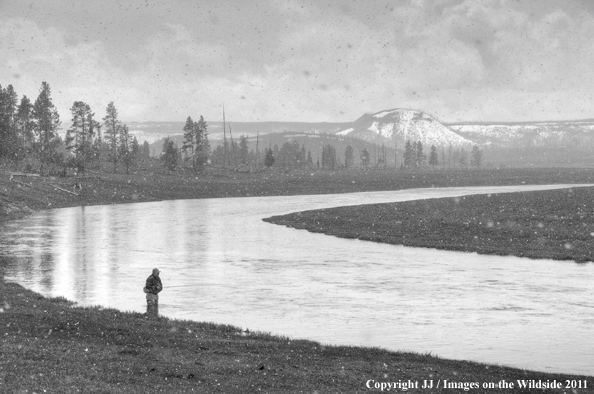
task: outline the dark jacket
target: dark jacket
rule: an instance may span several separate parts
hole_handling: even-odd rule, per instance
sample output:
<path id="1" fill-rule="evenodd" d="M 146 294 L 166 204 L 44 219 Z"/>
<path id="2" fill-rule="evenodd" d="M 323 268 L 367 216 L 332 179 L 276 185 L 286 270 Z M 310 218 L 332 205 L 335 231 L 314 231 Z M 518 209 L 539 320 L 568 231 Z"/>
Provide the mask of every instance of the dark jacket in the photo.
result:
<path id="1" fill-rule="evenodd" d="M 156 277 L 152 275 L 151 275 L 147 278 L 145 287 L 147 293 L 158 294 L 163 288 L 162 283 L 159 277 Z"/>

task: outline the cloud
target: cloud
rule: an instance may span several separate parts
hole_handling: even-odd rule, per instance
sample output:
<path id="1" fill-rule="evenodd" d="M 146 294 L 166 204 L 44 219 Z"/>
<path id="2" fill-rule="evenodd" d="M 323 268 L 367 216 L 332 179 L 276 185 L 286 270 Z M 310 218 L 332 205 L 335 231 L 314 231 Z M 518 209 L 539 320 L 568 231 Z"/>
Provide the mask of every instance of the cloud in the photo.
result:
<path id="1" fill-rule="evenodd" d="M 189 77 L 197 74 L 202 76 L 219 75 L 224 72 L 225 66 L 232 58 L 225 45 L 213 44 L 196 40 L 188 29 L 181 25 L 167 24 L 168 30 L 161 31 L 148 38 L 147 42 L 143 47 L 140 73 L 145 73 L 155 76 L 160 74 L 163 78 L 170 75 L 172 79 Z"/>
<path id="2" fill-rule="evenodd" d="M 53 98 L 60 111 L 63 120 L 68 118 L 67 110 L 75 100 L 84 100 L 95 105 L 95 111 L 100 101 L 94 99 L 107 93 L 121 95 L 126 93 L 120 89 L 126 77 L 123 73 L 111 64 L 105 53 L 105 48 L 101 42 L 93 42 L 70 45 L 66 44 L 63 34 L 58 29 L 51 27 L 43 29 L 29 20 L 19 18 L 0 20 L 0 46 L 4 49 L 3 56 L 5 60 L 0 63 L 0 74 L 13 77 L 3 83 L 12 83 L 18 93 L 27 95 L 33 100 L 37 97 L 37 93 L 42 81 L 47 81 L 53 89 Z"/>
<path id="3" fill-rule="evenodd" d="M 241 3 L 206 3 L 195 9 L 183 1 L 142 8 L 136 21 L 132 12 L 123 8 L 126 17 L 116 17 L 117 30 L 102 23 L 108 19 L 98 7 L 97 21 L 91 21 L 81 36 L 79 24 L 48 24 L 48 20 L 26 16 L 0 17 L 0 45 L 4 50 L 0 74 L 15 77 L 0 84 L 13 83 L 18 93 L 34 99 L 42 81 L 50 82 L 63 119 L 69 118 L 68 109 L 75 100 L 86 101 L 102 117 L 108 102 L 114 100 L 123 118 L 142 120 L 183 120 L 188 115 L 219 119 L 223 102 L 234 120 L 349 121 L 365 112 L 397 107 L 419 108 L 449 120 L 523 120 L 539 118 L 570 118 L 592 116 L 590 106 L 594 85 L 589 68 L 594 62 L 594 17 L 579 11 L 579 3 L 564 8 L 553 2 L 535 12 L 522 1 L 423 0 L 372 7 L 355 2 L 260 1 L 257 7 L 247 7 Z"/>
<path id="4" fill-rule="evenodd" d="M 594 83 L 586 71 L 593 58 L 593 19 L 573 16 L 561 9 L 555 9 L 540 16 L 512 6 L 515 2 L 494 0 L 478 3 L 473 1 L 455 2 L 440 2 L 439 14 L 424 2 L 400 11 L 410 19 L 404 31 L 404 62 L 415 63 L 421 68 L 425 66 L 427 83 L 416 84 L 417 92 L 426 97 L 423 107 L 449 119 L 527 119 L 561 117 L 565 118 L 588 116 L 588 103 Z M 441 58 L 441 71 L 431 71 L 431 64 L 437 69 Z"/>

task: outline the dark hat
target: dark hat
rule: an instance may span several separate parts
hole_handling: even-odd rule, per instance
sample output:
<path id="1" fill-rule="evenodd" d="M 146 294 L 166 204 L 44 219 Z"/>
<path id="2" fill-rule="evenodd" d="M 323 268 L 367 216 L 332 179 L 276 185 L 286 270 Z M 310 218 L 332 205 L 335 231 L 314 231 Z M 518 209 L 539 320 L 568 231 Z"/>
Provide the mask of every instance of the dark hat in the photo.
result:
<path id="1" fill-rule="evenodd" d="M 160 271 L 160 270 L 156 268 L 155 268 L 152 270 L 153 274 L 161 272 Z"/>

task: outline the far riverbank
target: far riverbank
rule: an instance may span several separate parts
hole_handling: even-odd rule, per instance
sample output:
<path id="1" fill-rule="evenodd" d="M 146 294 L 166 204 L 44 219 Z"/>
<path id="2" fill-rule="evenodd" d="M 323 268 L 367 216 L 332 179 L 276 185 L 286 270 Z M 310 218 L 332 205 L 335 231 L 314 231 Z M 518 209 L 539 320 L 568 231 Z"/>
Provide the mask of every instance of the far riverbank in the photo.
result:
<path id="1" fill-rule="evenodd" d="M 264 221 L 290 227 L 347 238 L 400 245 L 499 255 L 511 255 L 521 257 L 594 262 L 594 187 L 578 187 L 568 189 L 472 196 L 383 204 L 352 206 L 302 212 L 268 218 Z"/>
<path id="2" fill-rule="evenodd" d="M 322 194 L 396 190 L 431 187 L 482 186 L 495 186 L 529 184 L 594 183 L 594 172 L 590 169 L 552 168 L 490 169 L 449 169 L 410 171 L 388 169 L 328 171 L 297 171 L 288 173 L 267 171 L 259 173 L 237 173 L 233 172 L 195 176 L 192 172 L 182 168 L 170 174 L 157 170 L 140 170 L 130 174 L 97 173 L 93 172 L 82 178 L 66 177 L 11 176 L 11 171 L 0 171 L 0 221 L 21 216 L 36 210 L 80 206 L 114 204 L 181 199 Z M 74 183 L 80 183 L 83 190 L 74 190 Z"/>

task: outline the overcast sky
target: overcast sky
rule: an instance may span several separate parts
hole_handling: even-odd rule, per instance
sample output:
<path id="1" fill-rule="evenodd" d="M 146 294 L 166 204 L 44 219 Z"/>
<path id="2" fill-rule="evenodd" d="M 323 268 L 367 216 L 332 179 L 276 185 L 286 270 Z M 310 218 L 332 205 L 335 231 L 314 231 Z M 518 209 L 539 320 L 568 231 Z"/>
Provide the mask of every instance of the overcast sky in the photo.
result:
<path id="1" fill-rule="evenodd" d="M 110 0 L 92 1 L 70 0 L 0 0 L 0 85 L 13 84 L 18 94 L 36 98 L 42 81 L 48 81 L 63 121 L 70 120 L 69 108 L 75 100 L 86 101 L 101 118 L 109 101 L 114 102 L 124 120 L 182 121 L 191 116 L 203 115 L 209 121 L 221 120 L 223 102 L 229 119 L 236 121 L 352 121 L 364 113 L 399 107 L 420 109 L 445 121 L 576 119 L 594 117 L 594 0 L 445 0 L 349 1 L 345 0 L 293 1 L 257 0 Z"/>

